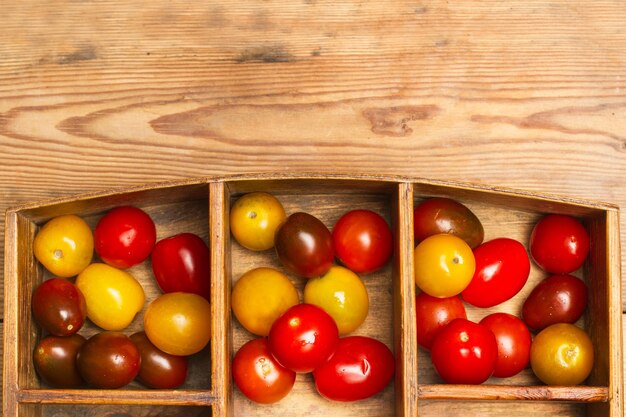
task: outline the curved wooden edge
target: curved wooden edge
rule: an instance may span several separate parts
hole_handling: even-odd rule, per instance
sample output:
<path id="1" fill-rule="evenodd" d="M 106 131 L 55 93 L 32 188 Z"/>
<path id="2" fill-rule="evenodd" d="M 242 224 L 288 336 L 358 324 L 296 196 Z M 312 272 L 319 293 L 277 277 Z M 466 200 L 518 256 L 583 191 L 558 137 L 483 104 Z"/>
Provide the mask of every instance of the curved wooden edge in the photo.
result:
<path id="1" fill-rule="evenodd" d="M 609 387 L 575 386 L 513 386 L 491 385 L 448 385 L 430 384 L 418 386 L 418 394 L 419 400 L 470 400 L 483 401 L 490 400 L 531 401 L 558 401 L 581 402 L 607 402 L 609 398 Z"/>
<path id="2" fill-rule="evenodd" d="M 218 175 L 144 184 L 133 187 L 128 187 L 98 191 L 76 195 L 25 203 L 17 206 L 8 208 L 7 212 L 41 208 L 52 205 L 112 196 L 123 193 L 137 193 L 184 186 L 201 186 L 210 182 L 274 180 L 302 180 L 306 179 L 321 180 L 351 180 L 407 183 L 417 183 L 437 187 L 458 188 L 511 197 L 530 198 L 547 202 L 556 202 L 593 209 L 608 210 L 619 210 L 619 206 L 615 204 L 569 197 L 560 195 L 535 192 L 491 185 L 457 181 L 427 179 L 423 177 L 413 176 L 357 174 L 341 174 L 317 172 L 279 173 L 255 173 L 224 175 Z"/>
<path id="3" fill-rule="evenodd" d="M 92 405 L 107 404 L 159 405 L 200 406 L 211 406 L 215 399 L 211 392 L 207 390 L 92 390 L 85 389 L 79 390 L 33 389 L 22 389 L 16 392 L 17 402 L 22 403 L 53 404 L 88 404 Z"/>

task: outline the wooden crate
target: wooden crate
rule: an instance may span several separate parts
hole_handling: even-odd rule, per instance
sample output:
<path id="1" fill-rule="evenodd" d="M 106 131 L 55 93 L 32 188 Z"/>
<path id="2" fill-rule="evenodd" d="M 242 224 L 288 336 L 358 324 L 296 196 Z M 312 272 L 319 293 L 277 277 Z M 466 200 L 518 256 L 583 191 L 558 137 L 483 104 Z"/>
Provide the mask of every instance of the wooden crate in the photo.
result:
<path id="1" fill-rule="evenodd" d="M 4 417 L 99 416 L 273 416 L 441 416 L 456 413 L 466 416 L 501 416 L 552 415 L 621 417 L 623 413 L 622 386 L 622 356 L 618 208 L 608 204 L 573 200 L 473 185 L 400 177 L 309 175 L 264 175 L 203 178 L 100 193 L 23 206 L 7 211 L 6 220 L 3 413 Z M 31 319 L 30 298 L 34 287 L 51 276 L 33 259 L 32 242 L 39 227 L 52 217 L 72 213 L 82 216 L 92 227 L 108 209 L 129 203 L 145 210 L 156 220 L 158 239 L 180 232 L 195 232 L 206 240 L 212 251 L 212 343 L 202 352 L 191 357 L 191 372 L 184 386 L 176 390 L 150 390 L 134 382 L 120 390 L 69 390 L 48 388 L 38 379 L 32 364 L 32 351 L 42 333 Z M 478 386 L 442 384 L 425 352 L 416 345 L 415 294 L 412 269 L 414 204 L 430 196 L 449 196 L 469 206 L 484 223 L 486 239 L 508 236 L 527 244 L 533 223 L 545 213 L 571 214 L 583 220 L 592 238 L 592 252 L 580 274 L 590 289 L 589 307 L 579 324 L 591 335 L 596 355 L 594 369 L 585 384 L 573 387 L 543 386 L 529 368 L 509 379 L 492 378 Z M 397 369 L 395 379 L 384 391 L 367 400 L 351 403 L 328 402 L 316 393 L 310 375 L 298 375 L 293 392 L 279 403 L 264 407 L 248 401 L 231 383 L 231 360 L 238 347 L 252 337 L 230 315 L 230 292 L 233 283 L 247 270 L 257 266 L 281 267 L 273 251 L 251 252 L 239 246 L 229 234 L 229 207 L 239 196 L 252 191 L 268 191 L 280 199 L 288 213 L 305 210 L 321 219 L 330 228 L 343 213 L 354 208 L 370 209 L 384 215 L 394 231 L 395 249 L 393 261 L 379 272 L 362 276 L 370 296 L 370 314 L 356 333 L 376 337 L 388 345 L 396 355 Z M 512 299 L 491 309 L 468 308 L 468 318 L 476 320 L 496 310 L 518 314 L 526 295 L 545 275 L 533 264 L 529 281 L 521 292 Z M 145 288 L 147 303 L 159 293 L 147 261 L 129 270 Z M 143 310 L 124 333 L 130 334 L 142 327 Z M 80 333 L 88 337 L 98 329 L 88 322 Z M 304 280 L 290 276 L 301 292 Z"/>

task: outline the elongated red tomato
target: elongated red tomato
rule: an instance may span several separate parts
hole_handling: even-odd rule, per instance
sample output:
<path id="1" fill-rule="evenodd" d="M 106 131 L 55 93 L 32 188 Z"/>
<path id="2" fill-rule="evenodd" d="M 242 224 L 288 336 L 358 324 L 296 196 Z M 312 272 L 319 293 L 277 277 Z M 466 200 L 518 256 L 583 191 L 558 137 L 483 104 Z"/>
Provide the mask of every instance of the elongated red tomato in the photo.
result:
<path id="1" fill-rule="evenodd" d="M 269 334 L 269 344 L 271 352 L 281 365 L 296 372 L 303 373 L 310 372 L 323 364 L 334 353 L 338 340 L 338 328 L 332 317 L 321 308 L 311 304 L 299 304 L 292 307 L 274 321 Z"/>
<path id="2" fill-rule="evenodd" d="M 333 228 L 332 235 L 334 248 L 337 256 L 345 266 L 354 272 L 367 273 L 375 271 L 383 267 L 391 257 L 393 247 L 391 230 L 383 217 L 373 211 L 360 209 L 348 212 L 339 219 Z"/>
<path id="3" fill-rule="evenodd" d="M 360 400 L 370 397 L 383 390 L 391 380 L 394 374 L 394 357 L 391 351 L 384 343 L 372 338 L 361 336 L 351 336 L 340 339 L 334 354 L 331 359 L 315 370 L 313 374 L 317 391 L 327 399 L 338 401 L 351 401 Z"/>
<path id="4" fill-rule="evenodd" d="M 159 241 L 155 244 L 151 257 L 151 261 L 154 274 L 159 286 L 164 293 L 180 292 L 195 293 L 210 301 L 210 251 L 203 239 L 193 233 L 182 233 Z"/>
<path id="5" fill-rule="evenodd" d="M 513 315 L 501 312 L 497 312 L 484 317 L 480 322 L 480 324 L 490 329 L 495 335 L 498 347 L 498 355 L 494 371 L 493 376 L 502 378 L 506 377 L 510 377 L 517 374 L 527 367 L 530 361 L 531 335 L 523 321 Z"/>
<path id="6" fill-rule="evenodd" d="M 463 300 L 477 307 L 492 307 L 509 299 L 519 292 L 527 281 L 530 271 L 530 261 L 523 245 L 514 239 L 506 238 L 499 238 L 483 243 L 474 250 L 474 256 L 476 263 L 476 268 L 471 282 L 462 293 Z"/>
<path id="7" fill-rule="evenodd" d="M 282 366 L 275 360 L 270 351 L 267 338 L 257 338 L 249 341 L 240 348 L 233 359 L 232 369 L 234 382 L 238 389 L 249 399 L 258 403 L 266 404 L 275 403 L 289 394 L 295 382 L 296 373 Z"/>

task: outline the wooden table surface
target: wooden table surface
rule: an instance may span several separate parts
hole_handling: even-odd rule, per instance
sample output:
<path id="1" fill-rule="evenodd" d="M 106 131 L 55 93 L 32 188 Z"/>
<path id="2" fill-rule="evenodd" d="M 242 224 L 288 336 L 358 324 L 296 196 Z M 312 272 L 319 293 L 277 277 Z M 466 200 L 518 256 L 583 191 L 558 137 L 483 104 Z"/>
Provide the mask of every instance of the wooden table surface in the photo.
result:
<path id="1" fill-rule="evenodd" d="M 476 182 L 616 203 L 626 210 L 626 30 L 624 1 L 458 1 L 396 0 L 378 2 L 323 0 L 206 1 L 154 0 L 150 2 L 46 0 L 2 1 L 0 41 L 0 210 L 23 202 L 172 179 L 229 173 L 287 171 L 408 174 L 437 179 Z M 626 215 L 621 218 L 622 253 L 626 252 Z"/>

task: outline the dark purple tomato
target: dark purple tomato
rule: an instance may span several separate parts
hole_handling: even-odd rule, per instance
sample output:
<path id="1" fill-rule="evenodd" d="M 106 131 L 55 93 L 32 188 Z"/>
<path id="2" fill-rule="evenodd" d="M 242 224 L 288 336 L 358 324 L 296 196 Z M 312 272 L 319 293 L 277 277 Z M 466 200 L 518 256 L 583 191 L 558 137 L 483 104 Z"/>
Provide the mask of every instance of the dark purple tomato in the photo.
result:
<path id="1" fill-rule="evenodd" d="M 37 373 L 46 384 L 56 388 L 76 388 L 84 385 L 85 383 L 78 371 L 77 366 L 77 354 L 82 345 L 85 343 L 85 337 L 75 334 L 66 337 L 50 336 L 41 339 L 34 349 L 33 356 L 34 366 Z"/>
<path id="2" fill-rule="evenodd" d="M 111 389 L 120 388 L 130 383 L 139 373 L 141 362 L 141 354 L 134 342 L 122 332 L 106 331 L 94 335 L 85 342 L 79 351 L 77 357 L 77 362 L 79 373 L 88 384 L 94 388 Z"/>
<path id="3" fill-rule="evenodd" d="M 322 276 L 329 270 L 333 263 L 334 259 L 333 243 L 331 234 L 327 227 L 317 218 L 307 213 L 298 212 L 289 216 L 277 229 L 274 242 L 277 254 L 283 266 L 295 274 L 308 278 Z"/>
<path id="4" fill-rule="evenodd" d="M 524 303 L 522 309 L 522 317 L 525 323 L 532 329 L 538 331 L 543 329 L 552 324 L 561 323 L 574 323 L 582 316 L 587 304 L 587 296 L 588 292 L 586 284 L 581 280 L 573 276 L 572 275 L 553 275 L 548 277 L 539 283 L 531 292 Z"/>
<path id="5" fill-rule="evenodd" d="M 60 336 L 66 336 L 74 334 L 83 326 L 87 314 L 85 298 L 79 289 L 71 282 L 65 279 L 57 278 L 52 278 L 41 283 L 35 290 L 32 297 L 32 307 L 33 315 L 37 323 L 44 329 L 53 335 Z"/>
<path id="6" fill-rule="evenodd" d="M 130 338 L 139 349 L 141 356 L 141 366 L 137 379 L 148 387 L 160 389 L 173 389 L 182 385 L 186 380 L 188 369 L 188 359 L 184 356 L 177 356 L 166 353 L 162 351 L 152 344 L 143 331 L 131 335 Z"/>
<path id="7" fill-rule="evenodd" d="M 530 261 L 526 250 L 522 244 L 514 239 L 504 238 L 499 238 L 484 243 L 473 250 L 476 266 L 472 281 L 462 293 L 463 300 L 475 306 L 484 308 L 494 306 L 511 298 L 520 291 L 527 281 L 530 271 Z"/>
<path id="8" fill-rule="evenodd" d="M 210 296 L 210 251 L 203 239 L 193 233 L 183 233 L 158 241 L 154 247 L 151 257 L 152 268 L 158 285 L 164 293 L 177 292 L 195 293 L 209 300 Z"/>
<path id="9" fill-rule="evenodd" d="M 336 401 L 353 401 L 360 400 L 370 397 L 383 390 L 391 380 L 394 374 L 394 357 L 391 351 L 384 343 L 372 338 L 361 336 L 351 336 L 340 339 L 334 354 L 330 359 L 313 372 L 316 388 L 321 395 L 328 399 Z"/>
<path id="10" fill-rule="evenodd" d="M 481 244 L 484 238 L 484 229 L 480 221 L 474 213 L 462 204 L 454 200 L 447 198 L 430 198 L 420 203 L 414 210 L 414 233 L 416 245 L 427 237 L 442 233 L 448 233 L 453 234 L 461 238 L 472 248 L 474 248 Z"/>

